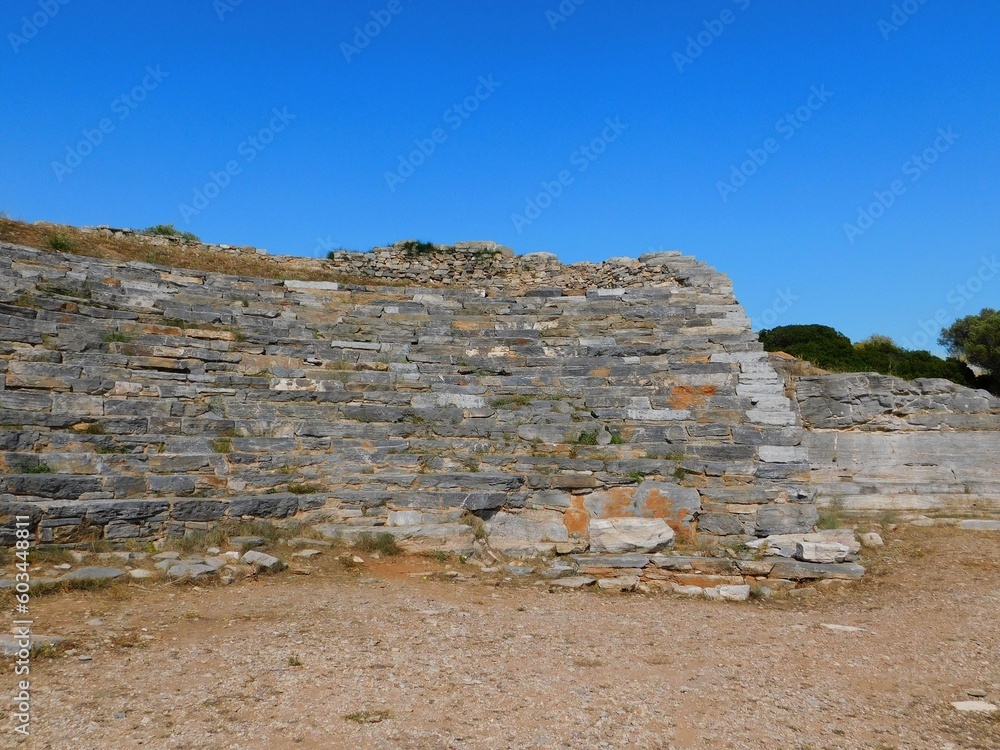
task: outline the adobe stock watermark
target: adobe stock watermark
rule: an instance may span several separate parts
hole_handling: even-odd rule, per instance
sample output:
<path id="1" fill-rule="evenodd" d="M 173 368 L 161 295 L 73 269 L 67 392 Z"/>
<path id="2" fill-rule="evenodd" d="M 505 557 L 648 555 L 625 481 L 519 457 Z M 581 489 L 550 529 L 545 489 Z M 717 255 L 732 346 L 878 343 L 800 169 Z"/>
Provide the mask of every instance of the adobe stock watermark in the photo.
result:
<path id="1" fill-rule="evenodd" d="M 366 21 L 363 26 L 354 26 L 354 32 L 353 43 L 344 42 L 340 43 L 340 49 L 346 60 L 349 63 L 372 43 L 374 39 L 380 35 L 405 8 L 401 0 L 390 0 L 385 8 L 378 10 L 371 10 L 370 15 L 370 20 Z"/>
<path id="2" fill-rule="evenodd" d="M 914 332 L 910 337 L 903 337 L 901 344 L 908 349 L 924 349 L 930 344 L 936 343 L 938 336 L 949 320 L 955 316 L 992 281 L 1000 274 L 1000 264 L 995 254 L 990 258 L 982 257 L 980 267 L 963 282 L 952 287 L 945 296 L 945 301 L 951 309 L 939 308 L 931 319 L 918 321 L 919 330 Z"/>
<path id="3" fill-rule="evenodd" d="M 897 199 L 906 193 L 909 186 L 902 179 L 896 179 L 884 190 L 877 190 L 872 194 L 875 200 L 866 206 L 859 206 L 855 223 L 844 223 L 843 229 L 849 243 L 853 244 L 870 229 L 896 203 Z M 915 154 L 901 166 L 902 174 L 909 177 L 909 184 L 917 183 L 939 158 L 950 149 L 961 136 L 949 128 L 939 128 L 934 142 L 919 154 Z"/>
<path id="4" fill-rule="evenodd" d="M 724 34 L 728 27 L 734 23 L 738 17 L 732 8 L 725 7 L 716 18 L 707 19 L 702 22 L 703 29 L 694 35 L 689 35 L 686 39 L 687 44 L 683 52 L 675 51 L 673 55 L 673 60 L 680 74 L 706 51 L 705 50 Z M 754 0 L 731 0 L 732 5 L 742 12 L 746 11 L 751 5 Z"/>
<path id="5" fill-rule="evenodd" d="M 615 142 L 629 126 L 620 122 L 620 117 L 605 119 L 605 126 L 599 135 L 594 138 L 587 144 L 573 151 L 569 158 L 569 164 L 577 170 L 565 169 L 558 172 L 552 180 L 541 182 L 542 190 L 535 197 L 526 199 L 523 213 L 512 213 L 509 217 L 519 234 L 541 216 L 567 188 L 575 182 L 577 175 L 584 173 L 607 149 L 610 144 Z"/>
<path id="6" fill-rule="evenodd" d="M 798 295 L 794 294 L 790 288 L 783 289 L 779 289 L 775 290 L 775 297 L 770 306 L 763 312 L 759 316 L 755 316 L 752 321 L 752 327 L 757 331 L 772 327 L 801 298 Z"/>
<path id="7" fill-rule="evenodd" d="M 781 147 L 781 141 L 775 137 L 767 137 L 759 147 L 746 150 L 748 158 L 737 165 L 732 165 L 729 180 L 717 180 L 716 187 L 723 201 L 728 201 L 729 197 L 747 184 L 748 180 L 760 170 Z M 799 131 L 829 100 L 833 96 L 833 92 L 826 89 L 825 85 L 811 87 L 810 95 L 804 103 L 782 117 L 775 123 L 775 132 L 785 141 L 791 140 Z"/>
<path id="8" fill-rule="evenodd" d="M 39 34 L 40 30 L 47 26 L 63 7 L 69 4 L 72 0 L 38 0 L 38 9 L 29 16 L 22 16 L 19 33 L 8 32 L 8 40 L 15 55 L 19 52 L 21 47 L 27 44 Z"/>
<path id="9" fill-rule="evenodd" d="M 242 5 L 245 0 L 213 0 L 213 8 L 215 11 L 220 22 L 225 21 L 227 15 L 235 11 L 238 7 Z"/>
<path id="10" fill-rule="evenodd" d="M 242 159 L 230 159 L 220 171 L 209 171 L 207 182 L 200 187 L 193 189 L 191 203 L 180 203 L 178 209 L 183 220 L 188 223 L 208 207 L 231 183 L 233 178 L 243 173 L 244 166 L 253 162 L 274 140 L 277 134 L 283 132 L 296 117 L 285 107 L 281 109 L 273 108 L 270 123 L 242 141 L 235 150 Z"/>
<path id="11" fill-rule="evenodd" d="M 64 159 L 60 161 L 53 161 L 52 166 L 55 176 L 60 183 L 77 168 L 117 129 L 118 123 L 125 121 L 139 106 L 170 74 L 158 66 L 146 66 L 146 74 L 141 81 L 129 91 L 118 96 L 109 105 L 112 114 L 116 116 L 117 122 L 110 117 L 103 117 L 94 128 L 86 128 L 81 131 L 81 139 L 74 145 L 67 146 Z"/>
<path id="12" fill-rule="evenodd" d="M 883 39 L 887 41 L 893 33 L 898 32 L 929 0 L 903 0 L 905 1 L 893 5 L 888 19 L 881 19 L 877 22 L 877 26 L 882 35 Z"/>
<path id="13" fill-rule="evenodd" d="M 556 8 L 547 10 L 545 16 L 553 32 L 557 29 L 558 25 L 567 21 L 586 0 L 562 0 Z"/>
<path id="14" fill-rule="evenodd" d="M 480 76 L 475 90 L 461 101 L 448 108 L 442 115 L 443 125 L 433 129 L 427 138 L 414 140 L 415 148 L 408 154 L 399 156 L 397 168 L 393 171 L 386 171 L 383 176 L 390 191 L 395 192 L 396 188 L 415 174 L 418 168 L 424 164 L 449 138 L 449 131 L 443 126 L 448 126 L 452 132 L 458 131 L 479 108 L 503 84 L 494 79 L 491 73 L 488 77 Z"/>

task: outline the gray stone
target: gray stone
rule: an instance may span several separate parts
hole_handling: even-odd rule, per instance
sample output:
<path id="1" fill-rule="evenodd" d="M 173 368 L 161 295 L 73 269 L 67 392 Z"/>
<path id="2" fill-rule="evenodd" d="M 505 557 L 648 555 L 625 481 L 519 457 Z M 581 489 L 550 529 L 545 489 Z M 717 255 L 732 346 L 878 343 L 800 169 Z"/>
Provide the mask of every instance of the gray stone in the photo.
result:
<path id="1" fill-rule="evenodd" d="M 858 535 L 858 539 L 863 547 L 871 548 L 885 546 L 882 538 L 877 532 L 868 532 L 866 533 L 862 533 Z"/>
<path id="2" fill-rule="evenodd" d="M 751 588 L 749 585 L 721 585 L 718 588 L 720 598 L 729 601 L 745 601 L 749 599 Z"/>
<path id="3" fill-rule="evenodd" d="M 255 566 L 259 571 L 275 572 L 283 569 L 284 565 L 280 559 L 270 555 L 254 550 L 249 550 L 243 554 L 240 560 L 243 564 Z"/>
<path id="4" fill-rule="evenodd" d="M 175 579 L 181 579 L 192 580 L 200 578 L 211 577 L 217 575 L 217 569 L 210 565 L 199 563 L 183 563 L 177 562 L 167 570 L 167 577 Z"/>
<path id="5" fill-rule="evenodd" d="M 756 521 L 756 532 L 758 536 L 767 536 L 779 534 L 807 533 L 813 529 L 819 518 L 817 508 L 811 504 L 786 504 L 762 507 L 758 510 Z"/>
<path id="6" fill-rule="evenodd" d="M 30 648 L 31 653 L 36 653 L 46 647 L 57 647 L 66 642 L 66 638 L 33 633 L 26 639 L 7 633 L 1 633 L 0 638 L 0 655 L 8 657 L 16 657 L 23 648 Z"/>
<path id="7" fill-rule="evenodd" d="M 744 530 L 743 524 L 737 516 L 731 514 L 721 513 L 704 513 L 698 516 L 698 530 L 704 533 L 719 535 L 735 535 L 742 534 Z"/>
<path id="8" fill-rule="evenodd" d="M 982 520 L 963 520 L 958 523 L 958 527 L 962 529 L 984 531 L 1000 531 L 1000 521 Z"/>
<path id="9" fill-rule="evenodd" d="M 531 575 L 535 572 L 535 568 L 521 565 L 512 564 L 505 566 L 505 570 L 510 574 L 518 577 Z"/>
<path id="10" fill-rule="evenodd" d="M 606 590 L 611 590 L 625 592 L 634 592 L 639 584 L 639 577 L 634 575 L 625 575 L 609 578 L 599 579 L 597 583 L 599 588 Z"/>
<path id="11" fill-rule="evenodd" d="M 591 550 L 596 553 L 655 552 L 669 547 L 674 541 L 674 531 L 660 518 L 622 518 L 592 519 L 590 523 L 590 538 Z"/>
<path id="12" fill-rule="evenodd" d="M 858 580 L 864 575 L 865 569 L 860 565 L 853 563 L 831 564 L 823 564 L 786 560 L 780 560 L 774 564 L 771 573 L 771 577 L 777 579 L 803 580 L 816 579 L 833 579 Z"/>
<path id="13" fill-rule="evenodd" d="M 847 546 L 836 543 L 798 542 L 796 546 L 795 558 L 802 561 L 818 563 L 837 563 L 844 562 L 851 553 Z"/>
<path id="14" fill-rule="evenodd" d="M 265 545 L 265 540 L 263 537 L 255 536 L 236 536 L 229 539 L 230 545 L 238 549 L 244 549 L 261 547 Z"/>
<path id="15" fill-rule="evenodd" d="M 580 589 L 594 584 L 598 579 L 588 576 L 574 576 L 551 581 L 550 585 L 556 587 L 570 589 Z"/>
<path id="16" fill-rule="evenodd" d="M 579 566 L 587 568 L 642 568 L 648 564 L 651 556 L 636 554 L 614 555 L 605 555 L 595 554 L 593 555 L 575 555 L 572 559 Z"/>
<path id="17" fill-rule="evenodd" d="M 57 579 L 61 582 L 96 582 L 112 580 L 125 575 L 125 571 L 116 568 L 92 566 L 94 567 L 84 567 L 68 573 Z"/>

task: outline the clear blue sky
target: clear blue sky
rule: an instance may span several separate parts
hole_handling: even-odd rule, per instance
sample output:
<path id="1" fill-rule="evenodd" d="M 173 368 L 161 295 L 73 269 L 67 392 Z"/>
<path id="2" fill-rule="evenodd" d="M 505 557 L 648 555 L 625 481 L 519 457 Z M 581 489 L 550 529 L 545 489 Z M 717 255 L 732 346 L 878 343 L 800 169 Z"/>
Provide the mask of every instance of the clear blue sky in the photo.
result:
<path id="1" fill-rule="evenodd" d="M 547 250 L 569 263 L 671 248 L 693 254 L 729 274 L 757 327 L 816 321 L 835 326 L 857 340 L 875 332 L 919 344 L 921 326 L 1000 304 L 1000 272 L 982 263 L 1000 252 L 1000 9 L 994 0 L 908 0 L 898 3 L 869 0 L 690 0 L 679 2 L 580 0 L 536 0 L 170 1 L 7 0 L 0 10 L 0 209 L 24 219 L 139 227 L 169 221 L 206 239 L 306 255 L 329 243 L 359 249 L 410 237 L 439 242 L 494 238 L 521 253 Z M 891 204 L 869 225 L 857 215 L 877 200 Z M 433 153 L 410 160 L 419 140 Z M 213 174 L 226 187 L 204 189 Z M 196 201 L 195 190 L 212 194 L 207 203 Z M 528 213 L 529 198 L 545 208 Z"/>

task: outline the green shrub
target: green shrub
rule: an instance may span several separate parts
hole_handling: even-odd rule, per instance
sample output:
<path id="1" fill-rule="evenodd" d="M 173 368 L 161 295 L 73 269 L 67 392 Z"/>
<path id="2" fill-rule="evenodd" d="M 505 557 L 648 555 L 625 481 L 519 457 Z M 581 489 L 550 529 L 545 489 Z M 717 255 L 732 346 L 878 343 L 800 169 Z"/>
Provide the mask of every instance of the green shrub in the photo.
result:
<path id="1" fill-rule="evenodd" d="M 103 336 L 103 341 L 107 343 L 128 343 L 133 340 L 133 336 L 131 333 L 124 331 L 116 330 L 106 332 Z"/>
<path id="2" fill-rule="evenodd" d="M 844 523 L 843 513 L 845 508 L 841 499 L 833 499 L 827 507 L 818 509 L 819 518 L 817 522 L 817 528 L 824 530 L 828 530 L 841 528 Z"/>
<path id="3" fill-rule="evenodd" d="M 69 252 L 74 248 L 75 244 L 66 234 L 56 233 L 49 236 L 48 240 L 48 244 L 51 249 L 61 252 Z"/>
<path id="4" fill-rule="evenodd" d="M 231 452 L 233 447 L 232 440 L 228 438 L 219 438 L 213 440 L 211 444 L 212 449 L 217 453 L 227 453 Z"/>
<path id="5" fill-rule="evenodd" d="M 315 485 L 307 484 L 289 484 L 287 487 L 288 492 L 294 494 L 310 494 L 320 492 L 321 488 Z"/>
<path id="6" fill-rule="evenodd" d="M 594 431 L 582 432 L 577 439 L 577 444 L 582 445 L 597 445 L 598 443 L 599 430 L 592 430 Z"/>
<path id="7" fill-rule="evenodd" d="M 475 540 L 482 541 L 488 539 L 488 530 L 483 520 L 469 511 L 465 511 L 461 520 L 463 524 L 471 527 Z"/>
<path id="8" fill-rule="evenodd" d="M 437 247 L 432 243 L 416 240 L 407 240 L 397 244 L 407 255 L 425 255 L 437 252 Z"/>
<path id="9" fill-rule="evenodd" d="M 47 474 L 54 473 L 53 469 L 46 463 L 40 461 L 28 463 L 22 466 L 22 473 L 27 474 Z"/>
<path id="10" fill-rule="evenodd" d="M 367 533 L 361 533 L 353 546 L 358 552 L 369 553 L 378 553 L 385 556 L 395 556 L 401 554 L 403 551 L 392 534 L 385 532 L 374 535 Z"/>
<path id="11" fill-rule="evenodd" d="M 180 237 L 186 240 L 200 243 L 200 239 L 192 233 L 178 230 L 172 222 L 168 224 L 161 224 L 155 225 L 143 230 L 144 234 L 156 236 L 169 236 Z"/>
<path id="12" fill-rule="evenodd" d="M 761 331 L 759 335 L 766 352 L 782 351 L 808 361 L 821 368 L 837 372 L 874 372 L 910 380 L 921 378 L 943 378 L 967 387 L 984 387 L 965 364 L 954 358 L 943 359 L 923 350 L 908 350 L 896 344 L 888 337 L 876 335 L 855 344 L 845 335 L 828 326 L 816 325 L 789 325 Z"/>

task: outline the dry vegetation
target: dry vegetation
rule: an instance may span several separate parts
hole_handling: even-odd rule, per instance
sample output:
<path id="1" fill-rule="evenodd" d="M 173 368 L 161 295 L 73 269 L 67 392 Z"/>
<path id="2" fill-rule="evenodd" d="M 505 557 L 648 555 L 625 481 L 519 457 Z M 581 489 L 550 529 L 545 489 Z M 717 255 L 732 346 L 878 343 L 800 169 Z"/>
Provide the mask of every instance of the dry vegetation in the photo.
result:
<path id="1" fill-rule="evenodd" d="M 254 255 L 249 253 L 233 254 L 216 251 L 199 244 L 177 244 L 161 245 L 135 238 L 119 238 L 81 231 L 74 227 L 45 223 L 26 223 L 0 217 L 0 241 L 47 250 L 103 259 L 146 262 L 176 268 L 264 278 L 364 284 L 369 286 L 387 283 L 376 279 L 356 277 L 336 272 L 322 260 L 287 256 Z"/>

